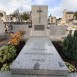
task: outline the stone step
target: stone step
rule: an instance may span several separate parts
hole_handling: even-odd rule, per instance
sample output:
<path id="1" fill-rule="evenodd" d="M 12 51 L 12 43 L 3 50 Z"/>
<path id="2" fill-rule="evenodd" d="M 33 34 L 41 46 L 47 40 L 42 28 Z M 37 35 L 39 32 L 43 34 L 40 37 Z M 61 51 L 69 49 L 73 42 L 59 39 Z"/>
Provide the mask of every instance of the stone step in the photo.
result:
<path id="1" fill-rule="evenodd" d="M 10 71 L 6 71 L 2 72 L 0 70 L 0 77 L 49 77 L 47 76 L 35 75 L 23 75 L 11 74 L 11 72 Z M 77 77 L 77 73 L 69 73 L 67 77 Z M 61 77 L 59 76 L 48 76 L 51 77 Z"/>
<path id="2" fill-rule="evenodd" d="M 53 45 L 48 37 L 31 37 L 20 53 L 11 67 L 11 73 L 16 74 L 27 74 L 31 75 L 29 74 L 34 75 L 44 75 L 59 76 L 63 77 L 67 76 L 68 72 L 68 69 L 61 58 L 57 51 Z"/>

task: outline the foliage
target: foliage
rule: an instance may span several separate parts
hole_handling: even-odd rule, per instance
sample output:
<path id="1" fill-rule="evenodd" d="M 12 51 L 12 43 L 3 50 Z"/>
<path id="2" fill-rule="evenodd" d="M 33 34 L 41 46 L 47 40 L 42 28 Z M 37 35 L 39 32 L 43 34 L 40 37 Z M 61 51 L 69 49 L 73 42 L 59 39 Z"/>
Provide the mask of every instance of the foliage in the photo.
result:
<path id="1" fill-rule="evenodd" d="M 74 33 L 74 38 L 77 37 L 77 29 Z"/>
<path id="2" fill-rule="evenodd" d="M 65 39 L 63 43 L 63 49 L 62 47 L 64 55 L 69 58 L 75 60 L 77 60 L 77 29 L 74 33 L 74 34 L 73 36 L 70 31 L 70 35 L 69 33 L 68 35 Z"/>
<path id="3" fill-rule="evenodd" d="M 27 43 L 28 39 L 27 40 L 26 38 L 25 43 Z"/>
<path id="4" fill-rule="evenodd" d="M 14 59 L 14 58 L 16 55 L 16 50 L 14 46 L 4 46 L 3 49 L 0 50 L 0 62 L 3 63 L 6 61 L 8 61 L 12 59 Z"/>
<path id="5" fill-rule="evenodd" d="M 74 18 L 75 16 L 77 21 L 77 10 L 74 14 Z"/>
<path id="6" fill-rule="evenodd" d="M 65 63 L 69 70 L 69 72 L 77 72 L 77 70 L 74 66 L 67 62 L 65 62 Z"/>
<path id="7" fill-rule="evenodd" d="M 71 51 L 70 53 L 72 46 L 72 36 L 70 31 L 70 35 L 69 33 L 66 39 L 65 37 L 63 44 L 63 48 L 61 49 L 63 49 L 63 53 L 69 58 L 73 57 L 71 55 Z"/>
<path id="8" fill-rule="evenodd" d="M 20 14 L 19 9 L 16 9 L 12 15 L 12 17 L 16 17 L 16 20 L 17 18 L 20 22 Z"/>
<path id="9" fill-rule="evenodd" d="M 24 12 L 21 16 L 21 20 L 28 20 L 29 18 L 29 13 L 27 12 L 28 13 Z"/>
<path id="10" fill-rule="evenodd" d="M 21 36 L 25 34 L 25 31 L 19 30 Z"/>
<path id="11" fill-rule="evenodd" d="M 63 18 L 59 18 L 57 19 L 58 21 L 62 19 Z"/>
<path id="12" fill-rule="evenodd" d="M 20 30 L 16 33 L 18 34 L 11 35 L 10 41 L 12 42 L 9 44 L 8 44 L 5 42 L 0 43 L 3 45 L 7 44 L 8 45 L 4 46 L 3 47 L 0 51 L 0 60 L 1 68 L 0 66 L 2 72 L 3 71 L 9 71 L 10 69 L 10 65 L 13 63 L 11 63 L 14 59 L 16 56 L 16 52 L 17 54 L 18 48 L 19 48 L 20 51 L 20 48 L 21 50 L 22 44 L 21 47 L 19 47 L 17 46 L 20 46 L 17 44 L 21 44 L 22 35 L 23 36 L 25 32 L 25 31 Z M 17 51 L 16 50 L 17 48 Z"/>
<path id="13" fill-rule="evenodd" d="M 6 45 L 8 43 L 6 42 L 1 42 L 1 45 Z"/>
<path id="14" fill-rule="evenodd" d="M 60 40 L 62 42 L 65 40 Z"/>
<path id="15" fill-rule="evenodd" d="M 16 33 L 18 34 L 11 35 L 10 42 L 11 40 L 11 45 L 15 46 L 19 44 L 22 38 L 21 36 L 26 32 L 24 31 L 20 30 Z"/>
<path id="16" fill-rule="evenodd" d="M 30 12 L 22 12 L 21 14 L 18 8 L 17 11 L 16 9 L 12 15 L 12 17 L 16 17 L 19 21 L 21 20 L 25 20 L 29 19 L 30 14 L 28 13 Z"/>
<path id="17" fill-rule="evenodd" d="M 1 69 L 1 71 L 6 71 L 10 69 L 10 68 L 11 67 L 6 64 L 5 63 Z"/>
<path id="18" fill-rule="evenodd" d="M 54 40 L 51 40 L 52 43 Z"/>
<path id="19" fill-rule="evenodd" d="M 1 71 L 9 71 L 12 64 L 12 63 L 8 64 L 3 64 L 3 68 L 2 66 Z"/>

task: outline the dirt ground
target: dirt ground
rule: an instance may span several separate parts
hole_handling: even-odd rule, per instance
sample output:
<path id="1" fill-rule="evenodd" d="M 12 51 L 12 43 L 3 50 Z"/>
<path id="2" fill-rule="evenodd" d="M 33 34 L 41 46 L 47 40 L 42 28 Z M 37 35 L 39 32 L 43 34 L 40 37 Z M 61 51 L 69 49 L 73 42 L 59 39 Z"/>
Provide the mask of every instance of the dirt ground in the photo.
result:
<path id="1" fill-rule="evenodd" d="M 58 52 L 63 60 L 63 61 L 67 62 L 71 64 L 77 68 L 77 61 L 70 59 L 65 56 L 64 55 L 62 52 L 62 42 L 60 41 L 54 41 L 52 42 Z"/>

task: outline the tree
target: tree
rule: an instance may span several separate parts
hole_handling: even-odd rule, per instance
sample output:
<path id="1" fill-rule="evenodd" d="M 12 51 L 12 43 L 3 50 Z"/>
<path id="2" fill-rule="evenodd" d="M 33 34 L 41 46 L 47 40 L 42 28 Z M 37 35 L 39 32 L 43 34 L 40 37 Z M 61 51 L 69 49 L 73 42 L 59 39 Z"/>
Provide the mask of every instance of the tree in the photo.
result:
<path id="1" fill-rule="evenodd" d="M 71 57 L 71 53 L 70 52 L 72 45 L 71 46 L 72 42 L 72 33 L 71 35 L 72 31 L 70 31 L 70 32 L 66 38 L 65 39 L 63 43 L 63 49 L 62 47 L 64 55 L 68 57 L 69 59 Z"/>
<path id="2" fill-rule="evenodd" d="M 21 16 L 18 8 L 17 11 L 16 9 L 12 15 L 12 17 L 16 17 L 17 20 L 18 18 L 19 22 L 21 20 Z"/>
<path id="3" fill-rule="evenodd" d="M 21 16 L 21 20 L 28 20 L 30 15 L 28 12 L 24 12 Z"/>
<path id="4" fill-rule="evenodd" d="M 16 17 L 19 21 L 22 20 L 28 20 L 30 15 L 29 12 L 23 12 L 22 15 L 19 11 L 19 9 L 17 9 L 17 11 L 16 9 L 12 15 L 12 17 Z"/>
<path id="5" fill-rule="evenodd" d="M 57 19 L 58 21 L 62 19 L 63 18 L 59 18 Z"/>
<path id="6" fill-rule="evenodd" d="M 71 34 L 71 30 L 70 32 L 66 38 L 65 39 L 63 43 L 63 46 L 62 51 L 65 56 L 71 59 L 76 60 L 77 60 L 77 29 L 74 33 L 74 35 Z"/>
<path id="7" fill-rule="evenodd" d="M 75 37 L 73 38 L 77 37 L 77 29 L 74 33 L 73 37 Z"/>
<path id="8" fill-rule="evenodd" d="M 77 10 L 74 14 L 74 16 L 76 19 L 77 21 Z"/>
<path id="9" fill-rule="evenodd" d="M 77 60 L 77 29 L 74 33 L 73 37 L 72 48 L 72 58 L 75 60 Z"/>

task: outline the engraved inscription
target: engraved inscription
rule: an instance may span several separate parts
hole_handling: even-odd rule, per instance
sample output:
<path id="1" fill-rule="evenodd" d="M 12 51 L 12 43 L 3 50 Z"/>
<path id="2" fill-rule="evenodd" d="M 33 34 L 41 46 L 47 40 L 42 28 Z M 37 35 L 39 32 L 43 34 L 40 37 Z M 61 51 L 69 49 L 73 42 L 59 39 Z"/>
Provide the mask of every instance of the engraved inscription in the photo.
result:
<path id="1" fill-rule="evenodd" d="M 48 50 L 43 48 L 37 48 L 39 49 L 35 48 L 31 49 L 34 50 Z"/>
<path id="2" fill-rule="evenodd" d="M 45 62 L 45 59 L 34 59 L 31 61 L 43 62 Z"/>
<path id="3" fill-rule="evenodd" d="M 53 55 L 53 53 L 39 53 L 33 52 L 35 53 L 24 53 L 27 55 Z"/>

